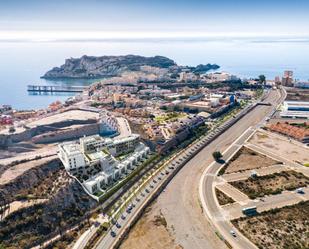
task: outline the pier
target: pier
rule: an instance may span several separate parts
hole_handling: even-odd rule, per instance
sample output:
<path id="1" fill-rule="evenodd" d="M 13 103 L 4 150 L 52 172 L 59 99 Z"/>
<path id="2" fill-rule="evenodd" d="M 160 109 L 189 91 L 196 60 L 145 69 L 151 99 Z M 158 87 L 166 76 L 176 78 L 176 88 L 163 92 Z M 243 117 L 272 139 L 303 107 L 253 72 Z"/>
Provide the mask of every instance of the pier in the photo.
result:
<path id="1" fill-rule="evenodd" d="M 27 86 L 27 90 L 28 92 L 47 93 L 57 93 L 64 92 L 80 93 L 84 91 L 87 87 L 88 86 L 64 86 L 38 85 L 29 85 Z"/>

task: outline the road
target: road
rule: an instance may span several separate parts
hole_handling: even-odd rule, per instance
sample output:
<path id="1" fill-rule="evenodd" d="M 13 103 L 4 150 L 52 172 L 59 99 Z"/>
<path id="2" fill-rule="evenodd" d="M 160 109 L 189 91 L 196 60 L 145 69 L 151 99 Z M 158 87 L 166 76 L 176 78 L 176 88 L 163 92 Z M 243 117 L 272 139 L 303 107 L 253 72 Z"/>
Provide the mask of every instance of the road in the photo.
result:
<path id="1" fill-rule="evenodd" d="M 201 207 L 198 195 L 198 183 L 203 171 L 212 161 L 212 152 L 218 149 L 223 150 L 229 146 L 249 127 L 257 124 L 272 110 L 271 106 L 262 105 L 264 106 L 258 106 L 252 111 L 205 147 L 189 161 L 185 165 L 182 169 L 172 180 L 166 189 L 166 192 L 158 197 L 158 202 L 161 207 L 164 216 L 168 224 L 173 226 L 176 242 L 185 248 L 225 248 L 225 244 L 215 235 L 213 227 L 201 211 Z M 136 211 L 131 214 L 126 214 L 126 220 L 118 219 L 121 228 L 117 230 L 114 225 L 112 230 L 115 230 L 116 234 L 121 233 L 125 226 L 129 224 Z M 96 248 L 110 248 L 115 240 L 112 236 L 104 236 Z M 272 91 L 266 101 L 271 102 L 275 102 L 279 95 L 277 91 Z M 141 198 L 140 202 L 133 202 L 136 206 L 133 210 L 139 210 L 141 203 L 145 201 Z"/>
<path id="2" fill-rule="evenodd" d="M 241 210 L 246 207 L 255 206 L 257 207 L 257 211 L 260 212 L 267 211 L 271 209 L 284 207 L 285 206 L 293 205 L 298 203 L 302 201 L 305 201 L 309 199 L 309 187 L 304 187 L 303 190 L 304 190 L 304 194 L 297 193 L 296 191 L 283 191 L 281 194 L 277 195 L 273 195 L 265 196 L 265 197 L 253 200 L 249 200 L 245 205 L 241 205 L 240 203 L 235 203 L 231 205 L 223 206 L 222 208 L 224 211 L 224 215 L 228 217 L 230 218 L 228 219 L 235 219 L 244 216 Z"/>
<path id="3" fill-rule="evenodd" d="M 176 244 L 180 244 L 185 248 L 224 248 L 225 246 L 217 237 L 214 232 L 214 228 L 204 216 L 199 203 L 198 184 L 203 171 L 213 160 L 211 153 L 216 150 L 224 150 L 228 147 L 249 127 L 257 124 L 271 111 L 272 107 L 268 106 L 257 106 L 252 112 L 248 114 L 242 119 L 207 146 L 197 155 L 187 163 L 187 165 L 176 176 L 168 186 L 165 193 L 158 198 L 158 203 L 168 224 L 173 227 L 173 231 Z M 272 92 L 267 101 L 274 102 L 278 97 L 278 93 Z M 212 186 L 204 189 L 211 192 Z M 215 170 L 208 175 L 211 177 L 211 173 L 215 175 Z M 242 141 L 238 141 L 240 144 Z"/>
<path id="4" fill-rule="evenodd" d="M 169 226 L 172 227 L 173 239 L 175 239 L 175 244 L 179 244 L 185 248 L 225 248 L 225 244 L 216 236 L 212 225 L 202 212 L 198 191 L 198 184 L 203 171 L 213 161 L 212 152 L 216 150 L 224 150 L 228 147 L 249 127 L 257 124 L 272 110 L 272 106 L 257 106 L 252 112 L 248 114 L 238 122 L 207 146 L 203 150 L 187 163 L 185 167 L 176 175 L 166 188 L 166 192 L 158 197 L 157 203 Z M 267 99 L 268 102 L 274 102 L 280 94 L 274 90 Z"/>
<path id="5" fill-rule="evenodd" d="M 220 232 L 223 237 L 235 248 L 247 248 L 245 249 L 257 248 L 250 241 L 240 234 L 236 238 L 231 235 L 230 231 L 235 229 L 226 217 L 224 217 L 218 204 L 215 195 L 213 186 L 214 180 L 219 168 L 223 166 L 218 163 L 213 163 L 208 167 L 207 167 L 204 173 L 200 183 L 200 188 L 202 203 L 207 215 L 212 221 L 215 226 Z M 236 133 L 237 137 L 238 137 L 232 145 L 225 151 L 224 156 L 224 160 L 228 160 L 246 141 L 254 132 L 257 127 L 263 122 L 265 116 L 270 112 L 271 112 L 273 107 L 265 107 L 263 110 L 261 105 L 258 109 L 258 107 L 250 113 L 244 118 L 230 129 L 229 132 Z M 278 103 L 282 100 L 279 95 L 273 93 L 265 100 L 274 103 Z M 245 130 L 246 128 L 251 126 L 253 128 Z"/>

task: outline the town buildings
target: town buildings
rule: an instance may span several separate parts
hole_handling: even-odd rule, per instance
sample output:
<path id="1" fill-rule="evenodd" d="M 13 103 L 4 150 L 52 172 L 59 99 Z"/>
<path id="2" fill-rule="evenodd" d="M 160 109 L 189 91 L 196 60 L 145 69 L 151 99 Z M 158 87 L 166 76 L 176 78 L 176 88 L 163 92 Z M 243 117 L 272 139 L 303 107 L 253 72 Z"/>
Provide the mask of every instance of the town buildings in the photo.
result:
<path id="1" fill-rule="evenodd" d="M 126 137 L 112 138 L 102 137 L 98 135 L 80 138 L 78 142 L 67 142 L 59 144 L 59 157 L 68 173 L 78 179 L 89 194 L 93 195 L 99 192 L 104 192 L 112 183 L 116 182 L 130 170 L 133 170 L 137 163 L 145 158 L 149 152 L 149 148 L 139 141 L 139 135 L 135 134 L 132 134 Z"/>
<path id="2" fill-rule="evenodd" d="M 227 72 L 216 72 L 212 73 L 206 74 L 207 82 L 210 83 L 222 82 L 231 81 L 235 81 L 240 79 L 236 76 Z"/>
<path id="3" fill-rule="evenodd" d="M 282 78 L 282 85 L 285 86 L 292 87 L 293 85 L 293 71 L 286 70 L 285 72 L 284 70 L 284 76 Z"/>
<path id="4" fill-rule="evenodd" d="M 294 83 L 294 87 L 299 88 L 309 88 L 309 82 L 299 81 L 301 82 L 296 82 Z"/>
<path id="5" fill-rule="evenodd" d="M 9 105 L 0 105 L 0 113 L 5 113 L 9 111 L 12 111 L 12 107 Z"/>

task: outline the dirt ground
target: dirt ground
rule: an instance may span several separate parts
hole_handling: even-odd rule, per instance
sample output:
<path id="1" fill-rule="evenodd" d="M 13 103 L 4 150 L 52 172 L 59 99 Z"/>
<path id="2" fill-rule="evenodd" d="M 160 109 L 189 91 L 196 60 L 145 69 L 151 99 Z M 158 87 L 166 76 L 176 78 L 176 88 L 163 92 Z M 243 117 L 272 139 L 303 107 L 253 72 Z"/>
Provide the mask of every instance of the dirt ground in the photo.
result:
<path id="1" fill-rule="evenodd" d="M 286 207 L 279 209 L 261 213 L 261 214 L 254 217 L 248 217 L 242 218 L 232 221 L 232 222 L 241 232 L 261 249 L 302 249 L 309 248 L 309 242 L 308 238 L 309 230 L 309 201 L 305 202 L 302 202 L 293 206 Z"/>
<path id="2" fill-rule="evenodd" d="M 10 202 L 10 207 L 7 209 L 5 211 L 1 217 L 1 219 L 3 219 L 8 215 L 20 209 L 32 206 L 33 205 L 46 202 L 49 199 L 36 199 L 32 200 L 27 200 L 19 201 L 15 201 L 11 203 Z"/>
<path id="3" fill-rule="evenodd" d="M 301 173 L 293 171 L 285 171 L 281 172 L 263 176 L 258 176 L 255 178 L 249 178 L 245 180 L 236 181 L 230 182 L 231 185 L 237 188 L 244 193 L 249 196 L 249 198 L 253 199 L 257 197 L 263 197 L 264 195 L 275 194 L 280 194 L 284 190 L 294 190 L 300 187 L 304 187 L 309 185 L 309 178 L 305 176 Z"/>
<path id="4" fill-rule="evenodd" d="M 259 153 L 252 150 L 246 147 L 242 147 L 235 155 L 227 164 L 220 173 L 221 174 L 225 173 L 226 174 L 238 172 L 246 170 L 254 169 L 271 166 L 275 164 L 281 163 L 279 162 Z"/>
<path id="5" fill-rule="evenodd" d="M 25 142 L 22 146 L 28 147 L 29 151 L 25 152 L 21 152 L 19 153 L 9 150 L 11 151 L 5 150 L 0 150 L 0 164 L 2 165 L 6 165 L 11 164 L 18 161 L 29 160 L 33 159 L 38 156 L 45 157 L 45 156 L 54 155 L 56 154 L 58 149 L 57 144 L 47 144 L 41 145 L 29 143 L 29 144 Z M 18 144 L 16 144 L 16 146 L 21 146 Z"/>
<path id="6" fill-rule="evenodd" d="M 179 249 L 184 248 L 180 245 L 175 244 L 172 234 L 172 230 L 173 228 L 168 225 L 161 211 L 158 206 L 157 202 L 154 202 L 151 206 L 147 208 L 143 216 L 136 224 L 129 234 L 127 239 L 124 241 L 120 247 L 120 249 L 134 249 L 138 248 L 143 249 Z"/>
<path id="7" fill-rule="evenodd" d="M 4 171 L 2 175 L 0 177 L 0 185 L 3 185 L 13 180 L 24 173 L 25 172 L 30 169 L 36 167 L 54 160 L 58 157 L 56 156 L 51 156 L 36 160 L 32 160 L 28 162 L 22 163 L 17 164 L 17 165 L 9 167 L 8 169 Z"/>
<path id="8" fill-rule="evenodd" d="M 301 101 L 309 101 L 309 90 L 307 89 L 293 88 L 289 88 L 287 91 L 287 96 L 286 100 Z"/>
<path id="9" fill-rule="evenodd" d="M 232 198 L 228 196 L 224 193 L 218 189 L 216 187 L 215 192 L 216 190 L 216 196 L 220 205 L 224 205 L 233 203 L 235 202 Z"/>
<path id="10" fill-rule="evenodd" d="M 256 145 L 261 147 L 266 150 L 270 152 L 294 162 L 299 162 L 302 164 L 309 163 L 309 148 L 306 148 L 299 143 L 292 140 L 290 141 L 286 138 L 280 135 L 274 134 L 264 131 L 257 131 L 254 135 L 249 142 Z"/>

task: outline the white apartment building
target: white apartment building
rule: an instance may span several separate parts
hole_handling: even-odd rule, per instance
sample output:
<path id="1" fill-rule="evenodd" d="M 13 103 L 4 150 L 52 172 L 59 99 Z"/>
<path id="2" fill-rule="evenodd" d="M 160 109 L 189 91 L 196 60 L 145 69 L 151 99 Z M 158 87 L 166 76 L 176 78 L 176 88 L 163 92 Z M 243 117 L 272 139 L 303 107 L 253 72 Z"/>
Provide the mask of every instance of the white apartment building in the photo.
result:
<path id="1" fill-rule="evenodd" d="M 144 145 L 142 145 L 128 158 L 125 160 L 120 162 L 118 161 L 110 155 L 110 159 L 102 158 L 100 162 L 104 164 L 104 166 L 100 165 L 105 169 L 98 174 L 94 176 L 83 182 L 84 187 L 92 194 L 96 193 L 98 191 L 104 192 L 108 187 L 111 183 L 119 180 L 121 176 L 126 174 L 128 170 L 133 170 L 136 164 L 144 158 L 146 157 L 149 152 L 149 148 Z"/>
<path id="2" fill-rule="evenodd" d="M 122 175 L 126 174 L 128 170 L 132 168 L 150 152 L 149 148 L 139 141 L 139 135 L 135 134 L 132 134 L 126 137 L 116 138 L 104 138 L 97 135 L 80 138 L 78 142 L 67 142 L 59 144 L 59 150 L 58 155 L 66 170 L 72 175 L 77 175 L 80 173 L 84 174 L 86 172 L 94 168 L 99 169 L 99 173 L 92 175 L 85 181 L 81 180 L 82 184 L 91 195 L 99 191 L 103 192 L 113 181 L 117 181 L 120 177 Z M 114 158 L 123 155 L 125 156 L 124 160 L 120 161 Z M 125 155 L 130 153 L 127 158 Z"/>
<path id="3" fill-rule="evenodd" d="M 227 72 L 214 72 L 216 73 L 211 73 L 207 74 L 207 76 L 210 80 L 210 82 L 217 82 L 232 81 L 240 79 L 238 77 Z"/>
<path id="4" fill-rule="evenodd" d="M 80 168 L 85 166 L 86 164 L 84 157 L 84 155 L 81 151 L 79 145 L 74 143 L 68 142 L 60 144 L 59 147 L 59 151 L 58 155 L 64 166 L 67 171 Z"/>

